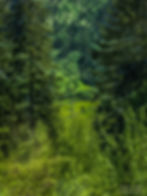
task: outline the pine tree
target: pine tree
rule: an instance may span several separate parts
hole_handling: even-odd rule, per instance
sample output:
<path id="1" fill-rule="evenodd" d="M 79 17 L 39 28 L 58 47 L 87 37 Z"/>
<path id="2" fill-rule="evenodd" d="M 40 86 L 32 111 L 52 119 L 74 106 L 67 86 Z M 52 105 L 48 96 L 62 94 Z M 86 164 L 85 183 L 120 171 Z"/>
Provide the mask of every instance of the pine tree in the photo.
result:
<path id="1" fill-rule="evenodd" d="M 94 57 L 97 58 L 100 65 L 97 72 L 97 77 L 99 77 L 98 88 L 101 90 L 99 95 L 102 99 L 101 107 L 98 108 L 98 112 L 104 115 L 103 120 L 97 119 L 96 123 L 98 131 L 101 125 L 106 127 L 106 134 L 110 135 L 116 139 L 117 147 L 106 143 L 104 138 L 105 134 L 102 129 L 102 138 L 104 142 L 103 146 L 109 147 L 112 157 L 113 162 L 115 165 L 119 176 L 121 171 L 123 171 L 122 182 L 131 185 L 131 177 L 132 177 L 130 161 L 128 157 L 120 166 L 118 163 L 120 153 L 125 156 L 129 152 L 126 148 L 124 139 L 127 139 L 125 133 L 126 122 L 124 117 L 128 107 L 134 107 L 136 111 L 142 106 L 147 105 L 147 81 L 146 77 L 147 73 L 147 63 L 146 58 L 147 42 L 146 35 L 147 31 L 146 24 L 147 15 L 146 14 L 147 4 L 145 0 L 140 1 L 134 0 L 111 0 L 109 5 L 108 12 L 103 22 L 100 27 L 100 31 L 101 36 L 98 42 L 98 51 L 96 51 Z M 129 182 L 125 180 L 129 178 Z"/>
<path id="2" fill-rule="evenodd" d="M 101 32 L 101 36 L 99 42 L 99 50 L 96 55 L 101 65 L 101 69 L 98 73 L 98 77 L 102 79 L 98 86 L 103 88 L 103 92 L 108 92 L 108 96 L 112 95 L 114 99 L 127 100 L 128 102 L 129 98 L 134 106 L 134 108 L 137 103 L 131 99 L 136 96 L 136 92 L 144 93 L 140 91 L 140 87 L 144 85 L 145 86 L 145 80 L 147 72 L 146 65 L 147 64 L 145 52 L 147 48 L 146 31 L 146 10 L 147 6 L 146 1 L 142 0 L 143 1 L 130 0 L 128 1 L 112 0 L 109 8 L 108 13 L 100 28 Z M 137 104 L 143 104 L 146 102 L 139 101 L 141 102 Z M 139 99 L 136 97 L 137 101 Z M 100 73 L 102 76 L 101 78 Z"/>
<path id="3" fill-rule="evenodd" d="M 8 40 L 8 33 L 9 31 L 8 26 L 9 20 L 8 16 L 10 13 L 9 7 L 9 3 L 4 0 L 3 0 L 1 1 L 0 2 L 0 54 L 1 52 L 0 59 L 0 152 L 2 149 L 2 151 L 6 156 L 8 153 L 9 142 L 10 136 L 10 129 L 8 129 L 8 125 L 10 121 L 11 107 L 11 99 L 9 95 L 11 82 L 10 77 L 9 78 L 12 69 L 11 65 L 12 55 L 12 51 L 13 45 L 11 41 L 12 40 Z"/>
<path id="4" fill-rule="evenodd" d="M 10 100 L 7 94 L 5 94 L 9 91 L 8 86 L 9 88 L 9 83 L 8 79 L 11 68 L 10 66 L 11 60 L 12 54 L 11 56 L 12 45 L 11 41 L 8 40 L 8 30 L 7 21 L 8 23 L 7 17 L 9 13 L 9 10 L 8 5 L 5 1 L 1 1 L 0 4 L 0 26 L 0 53 L 1 51 L 0 60 L 0 81 L 1 85 L 0 92 L 0 124 L 1 126 L 6 123 L 7 115 L 6 113 L 9 111 L 10 101 Z"/>
<path id="5" fill-rule="evenodd" d="M 1 112 L 1 117 L 7 120 L 2 122 L 11 129 L 10 137 L 14 138 L 19 136 L 19 125 L 24 124 L 28 124 L 31 129 L 34 130 L 37 123 L 40 120 L 47 124 L 50 130 L 49 134 L 53 136 L 55 135 L 55 131 L 53 128 L 54 115 L 53 108 L 53 100 L 55 75 L 54 72 L 54 65 L 51 60 L 50 53 L 51 49 L 50 28 L 49 20 L 50 22 L 46 1 L 32 0 L 27 1 L 21 0 L 8 0 L 8 13 L 6 14 L 6 18 L 4 22 L 6 21 L 4 30 L 1 32 L 0 36 L 4 37 L 1 43 L 6 39 L 6 43 L 11 43 L 11 45 L 6 44 L 2 49 L 4 54 L 3 58 L 5 57 L 5 64 L 2 64 L 3 59 L 1 58 L 0 61 L 3 66 L 1 70 L 1 78 L 3 81 L 1 90 L 3 95 L 0 95 L 0 99 L 2 100 L 3 108 Z M 6 3 L 4 1 L 4 7 L 7 7 Z"/>
<path id="6" fill-rule="evenodd" d="M 50 108 L 52 104 L 52 96 L 53 80 L 51 71 L 53 71 L 53 64 L 50 58 L 50 46 L 51 42 L 50 37 L 50 31 L 48 22 L 49 20 L 48 11 L 45 5 L 45 1 L 38 1 L 32 0 L 26 1 L 20 0 L 12 1 L 11 8 L 12 12 L 11 16 L 10 29 L 10 39 L 12 39 L 15 46 L 13 52 L 14 59 L 12 64 L 14 71 L 13 78 L 16 89 L 12 92 L 15 105 L 14 109 L 17 117 L 17 121 L 22 122 L 20 121 L 26 120 L 29 122 L 31 127 L 33 128 L 39 118 L 46 119 L 50 114 Z"/>

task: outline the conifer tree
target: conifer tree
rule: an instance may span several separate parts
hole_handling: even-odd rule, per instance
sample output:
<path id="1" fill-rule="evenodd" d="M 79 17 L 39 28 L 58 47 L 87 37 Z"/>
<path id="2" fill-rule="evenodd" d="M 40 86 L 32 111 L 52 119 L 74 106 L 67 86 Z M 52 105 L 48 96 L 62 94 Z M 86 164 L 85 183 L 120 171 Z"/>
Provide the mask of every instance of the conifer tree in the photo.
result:
<path id="1" fill-rule="evenodd" d="M 51 73 L 53 70 L 53 65 L 50 58 L 50 46 L 51 42 L 50 39 L 49 18 L 48 11 L 45 4 L 45 1 L 32 0 L 26 1 L 20 0 L 11 1 L 11 10 L 10 35 L 9 33 L 10 40 L 12 40 L 14 44 L 13 56 L 14 56 L 13 60 L 12 65 L 14 72 L 13 76 L 14 82 L 14 86 L 12 94 L 15 107 L 14 110 L 17 117 L 17 121 L 20 122 L 26 120 L 29 122 L 31 127 L 33 128 L 39 118 L 45 119 L 51 114 L 50 111 L 52 103 L 52 97 L 53 79 Z"/>
<path id="2" fill-rule="evenodd" d="M 16 75 L 14 79 L 16 83 L 17 90 L 13 93 L 14 97 L 14 101 L 16 101 L 16 108 L 15 108 L 18 119 L 20 121 L 24 119 L 29 121 L 32 128 L 33 128 L 37 120 L 37 119 L 41 117 L 45 119 L 50 113 L 50 108 L 52 104 L 52 91 L 53 79 L 51 75 L 52 65 L 53 65 L 50 58 L 50 31 L 48 22 L 49 20 L 48 11 L 45 5 L 45 1 L 40 1 L 30 0 L 28 1 L 18 0 L 12 2 L 12 13 L 10 26 L 11 30 L 10 39 L 13 39 L 15 46 L 13 53 L 14 53 L 13 66 Z"/>
<path id="3" fill-rule="evenodd" d="M 9 31 L 8 26 L 9 18 L 8 16 L 10 12 L 9 7 L 9 3 L 4 0 L 3 0 L 1 1 L 0 2 L 0 55 L 1 53 L 0 58 L 0 151 L 2 150 L 3 153 L 7 155 L 8 154 L 8 150 L 10 135 L 10 131 L 8 128 L 8 124 L 10 125 L 11 105 L 11 99 L 9 95 L 11 82 L 10 78 L 10 74 L 12 69 L 11 65 L 12 55 L 12 43 L 9 39 L 8 41 L 8 33 Z"/>
<path id="4" fill-rule="evenodd" d="M 140 102 L 137 97 L 137 91 L 138 95 L 143 93 L 141 89 L 141 92 L 139 87 L 144 86 L 145 89 L 146 84 L 145 80 L 147 72 L 146 65 L 147 64 L 146 57 L 147 44 L 146 35 L 147 32 L 145 19 L 147 19 L 146 12 L 147 5 L 145 0 L 140 1 L 132 0 L 123 1 L 117 0 L 112 0 L 110 6 L 109 4 L 108 13 L 100 27 L 101 34 L 99 42 L 99 50 L 95 56 L 98 60 L 102 66 L 100 68 L 98 73 L 98 77 L 102 79 L 98 86 L 103 88 L 103 92 L 108 92 L 110 98 L 111 94 L 115 100 L 131 100 L 131 102 L 136 108 L 136 101 L 131 99 L 136 99 L 139 101 L 138 105 L 146 103 L 144 99 L 143 103 L 141 99 Z"/>
<path id="5" fill-rule="evenodd" d="M 11 41 L 8 40 L 8 26 L 7 24 L 8 20 L 7 15 L 8 17 L 9 11 L 8 4 L 3 0 L 1 1 L 0 2 L 0 50 L 1 54 L 0 57 L 0 81 L 1 85 L 0 90 L 0 124 L 1 126 L 6 123 L 5 122 L 7 117 L 6 116 L 8 115 L 4 115 L 9 111 L 10 101 L 7 93 L 9 90 L 9 84 L 10 84 L 8 80 L 9 74 L 11 69 L 10 65 L 11 61 L 11 55 L 12 45 Z"/>
<path id="6" fill-rule="evenodd" d="M 100 27 L 101 35 L 99 41 L 99 45 L 98 50 L 94 54 L 94 58 L 98 59 L 98 63 L 102 65 L 98 67 L 97 76 L 99 78 L 98 87 L 101 91 L 100 95 L 102 98 L 102 102 L 101 107 L 98 108 L 98 112 L 104 115 L 104 119 L 95 121 L 98 131 L 101 125 L 106 125 L 106 133 L 114 137 L 117 144 L 117 148 L 108 144 L 104 139 L 105 134 L 102 130 L 102 137 L 104 142 L 103 146 L 109 146 L 109 148 L 112 153 L 112 159 L 115 164 L 118 171 L 122 169 L 123 173 L 122 179 L 127 176 L 131 178 L 132 174 L 131 171 L 131 167 L 129 157 L 119 166 L 118 161 L 119 159 L 117 155 L 121 152 L 125 157 L 128 152 L 124 143 L 124 139 L 127 139 L 125 133 L 125 115 L 127 108 L 132 106 L 137 111 L 141 106 L 145 106 L 147 103 L 147 81 L 146 77 L 147 73 L 147 62 L 146 57 L 147 45 L 146 32 L 147 34 L 146 22 L 147 16 L 146 14 L 147 4 L 145 0 L 140 1 L 134 0 L 111 0 L 108 9 L 108 13 L 105 17 L 103 22 Z M 124 182 L 130 184 L 132 181 L 126 182 Z M 116 156 L 114 158 L 114 152 Z"/>
<path id="7" fill-rule="evenodd" d="M 9 0 L 7 6 L 6 2 L 2 1 L 5 9 L 8 10 L 5 17 L 2 17 L 0 23 L 1 27 L 0 38 L 0 48 L 3 55 L 0 59 L 1 66 L 0 73 L 0 80 L 2 80 L 1 94 L 0 97 L 2 106 L 1 115 L 1 119 L 6 118 L 2 122 L 11 129 L 10 137 L 18 137 L 19 133 L 18 128 L 20 124 L 28 124 L 31 129 L 34 130 L 37 122 L 40 120 L 47 124 L 50 129 L 50 135 L 54 136 L 53 123 L 54 119 L 53 114 L 53 94 L 55 77 L 54 70 L 54 66 L 51 60 L 50 53 L 51 48 L 50 29 L 50 20 L 46 2 L 45 0 L 41 1 L 37 0 Z"/>

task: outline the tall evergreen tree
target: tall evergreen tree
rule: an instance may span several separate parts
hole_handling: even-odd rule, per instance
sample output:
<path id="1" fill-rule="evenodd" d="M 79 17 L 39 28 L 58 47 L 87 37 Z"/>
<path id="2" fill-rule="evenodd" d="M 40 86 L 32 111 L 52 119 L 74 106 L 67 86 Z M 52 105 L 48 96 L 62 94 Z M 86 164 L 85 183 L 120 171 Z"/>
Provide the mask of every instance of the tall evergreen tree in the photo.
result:
<path id="1" fill-rule="evenodd" d="M 14 82 L 17 88 L 16 92 L 13 92 L 14 100 L 16 103 L 16 108 L 17 120 L 20 121 L 24 119 L 27 119 L 31 126 L 33 128 L 38 118 L 46 119 L 48 115 L 49 116 L 52 103 L 52 96 L 53 80 L 51 70 L 53 71 L 53 65 L 50 58 L 50 46 L 51 42 L 50 37 L 49 17 L 47 8 L 44 1 L 34 1 L 36 0 L 28 1 L 19 0 L 13 1 L 11 7 L 12 11 L 10 27 L 11 31 L 10 35 L 10 39 L 12 39 L 15 46 L 13 51 L 14 57 L 13 61 L 14 75 Z"/>
<path id="2" fill-rule="evenodd" d="M 7 17 L 9 13 L 9 4 L 2 0 L 0 3 L 0 53 L 1 51 L 0 60 L 0 81 L 1 85 L 0 90 L 0 124 L 1 126 L 6 123 L 8 115 L 9 108 L 10 104 L 10 100 L 7 93 L 9 90 L 9 86 L 10 84 L 8 79 L 10 71 L 11 71 L 11 65 L 10 67 L 11 60 L 12 54 L 11 56 L 12 47 L 12 43 L 9 39 L 8 41 L 8 30 L 9 32 L 8 25 L 8 17 Z"/>
<path id="3" fill-rule="evenodd" d="M 108 13 L 100 28 L 101 32 L 99 43 L 99 49 L 95 56 L 102 65 L 97 73 L 101 83 L 97 84 L 102 88 L 103 92 L 109 92 L 108 96 L 112 95 L 114 100 L 130 100 L 134 107 L 144 104 L 146 99 L 139 101 L 139 96 L 145 95 L 147 67 L 146 55 L 147 45 L 146 35 L 147 31 L 146 24 L 146 18 L 147 20 L 146 12 L 147 6 L 146 1 L 142 0 L 143 1 L 130 0 L 124 1 L 116 0 L 112 0 L 109 8 Z M 144 85 L 144 93 L 142 88 Z"/>
<path id="4" fill-rule="evenodd" d="M 0 56 L 0 150 L 2 150 L 4 154 L 6 154 L 7 156 L 9 143 L 10 135 L 10 130 L 9 130 L 7 125 L 10 123 L 11 105 L 11 99 L 9 96 L 11 81 L 9 76 L 12 69 L 11 65 L 12 55 L 12 51 L 13 45 L 11 40 L 8 40 L 8 34 L 9 30 L 8 27 L 9 19 L 8 15 L 10 14 L 9 5 L 9 3 L 3 0 L 1 1 L 0 2 L 0 51 L 1 55 Z"/>
<path id="5" fill-rule="evenodd" d="M 130 176 L 129 182 L 124 181 L 123 183 L 131 184 L 131 166 L 128 157 L 121 165 L 121 169 L 118 162 L 119 158 L 119 153 L 121 153 L 125 156 L 128 152 L 124 143 L 124 139 L 127 139 L 125 133 L 124 134 L 126 123 L 125 125 L 124 116 L 128 105 L 134 107 L 138 112 L 138 108 L 147 104 L 146 99 L 147 101 L 147 61 L 146 57 L 147 45 L 147 40 L 145 35 L 147 34 L 146 22 L 147 16 L 146 14 L 147 4 L 145 0 L 140 1 L 134 0 L 111 0 L 108 8 L 108 12 L 105 17 L 103 22 L 100 27 L 100 38 L 98 41 L 98 50 L 94 54 L 94 58 L 98 59 L 99 65 L 96 74 L 98 78 L 98 88 L 100 91 L 99 95 L 102 99 L 101 107 L 98 108 L 98 112 L 104 115 L 104 119 L 97 119 L 96 124 L 98 131 L 102 125 L 106 125 L 106 131 L 102 130 L 102 137 L 104 142 L 103 146 L 108 146 L 112 153 L 112 159 L 116 165 L 116 169 L 121 170 L 123 174 L 122 179 Z M 112 146 L 107 143 L 104 137 L 108 134 L 115 138 L 115 141 L 117 141 L 117 147 L 112 145 Z M 115 152 L 115 157 L 113 156 Z"/>
<path id="6" fill-rule="evenodd" d="M 53 112 L 53 94 L 55 77 L 54 70 L 54 65 L 51 60 L 50 55 L 51 46 L 50 31 L 50 20 L 46 1 L 32 0 L 27 1 L 21 0 L 9 0 L 7 3 L 3 1 L 3 12 L 1 13 L 2 17 L 0 23 L 1 28 L 0 37 L 0 48 L 3 55 L 0 59 L 1 66 L 0 71 L 0 80 L 2 81 L 1 94 L 0 96 L 2 108 L 1 113 L 1 120 L 5 126 L 10 127 L 11 131 L 10 136 L 16 137 L 19 135 L 18 128 L 20 124 L 28 124 L 33 131 L 39 119 L 40 120 L 47 124 L 50 129 L 50 134 L 54 137 L 53 123 L 54 119 Z M 2 15 L 5 9 L 7 13 Z"/>

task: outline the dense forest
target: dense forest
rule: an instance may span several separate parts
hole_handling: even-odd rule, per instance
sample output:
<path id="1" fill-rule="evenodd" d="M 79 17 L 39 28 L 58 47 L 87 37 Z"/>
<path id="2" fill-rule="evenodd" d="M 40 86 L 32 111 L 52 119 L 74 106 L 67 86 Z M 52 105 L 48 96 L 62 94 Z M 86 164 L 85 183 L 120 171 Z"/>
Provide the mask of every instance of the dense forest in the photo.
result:
<path id="1" fill-rule="evenodd" d="M 0 0 L 0 7 L 0 127 L 0 196 L 131 196 L 147 196 L 147 191 L 147 99 L 147 0 L 141 0 L 25 0 Z"/>

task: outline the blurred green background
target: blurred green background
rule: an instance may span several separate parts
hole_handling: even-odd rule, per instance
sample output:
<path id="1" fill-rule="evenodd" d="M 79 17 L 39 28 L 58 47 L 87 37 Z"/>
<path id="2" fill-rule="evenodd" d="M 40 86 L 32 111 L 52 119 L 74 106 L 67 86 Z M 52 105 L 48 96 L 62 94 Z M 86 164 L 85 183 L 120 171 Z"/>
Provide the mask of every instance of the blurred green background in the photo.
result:
<path id="1" fill-rule="evenodd" d="M 0 196 L 131 196 L 147 196 L 147 190 L 147 113 L 147 2 L 143 0 L 95 0 L 91 1 L 81 0 L 0 0 L 0 7 Z"/>

